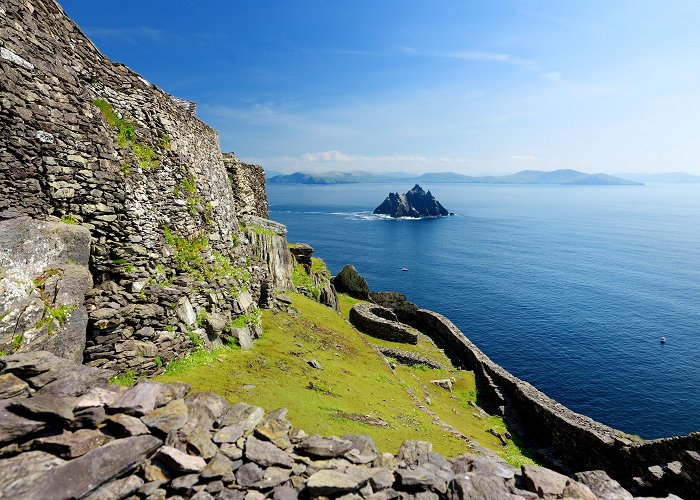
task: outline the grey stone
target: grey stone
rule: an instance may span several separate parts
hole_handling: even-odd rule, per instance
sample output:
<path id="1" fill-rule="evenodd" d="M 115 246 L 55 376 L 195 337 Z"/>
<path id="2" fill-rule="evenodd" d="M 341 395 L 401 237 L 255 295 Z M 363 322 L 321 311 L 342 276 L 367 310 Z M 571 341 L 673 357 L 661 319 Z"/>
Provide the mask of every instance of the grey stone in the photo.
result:
<path id="1" fill-rule="evenodd" d="M 220 429 L 214 434 L 213 439 L 214 443 L 235 443 L 238 439 L 242 437 L 245 431 L 244 427 L 240 425 L 235 425 L 231 426 L 227 426 Z"/>
<path id="2" fill-rule="evenodd" d="M 107 388 L 99 387 L 93 387 L 77 399 L 75 406 L 76 411 L 88 408 L 107 406 L 113 403 L 119 397 L 119 392 Z"/>
<path id="3" fill-rule="evenodd" d="M 60 492 L 62 498 L 81 498 L 105 483 L 124 474 L 143 462 L 147 456 L 160 446 L 161 441 L 152 436 L 138 436 L 113 441 L 82 456 L 50 470 L 42 475 L 22 492 L 26 497 L 39 500 L 55 498 L 56 492 Z"/>
<path id="4" fill-rule="evenodd" d="M 232 463 L 230 459 L 226 457 L 226 455 L 222 453 L 217 453 L 210 461 L 200 474 L 202 478 L 209 480 L 220 479 L 230 475 L 232 480 Z"/>
<path id="5" fill-rule="evenodd" d="M 370 479 L 370 483 L 375 491 L 378 491 L 392 487 L 395 481 L 393 472 L 387 469 L 379 469 L 372 472 L 372 475 Z"/>
<path id="6" fill-rule="evenodd" d="M 452 460 L 452 471 L 456 473 L 473 472 L 482 475 L 491 475 L 505 479 L 513 479 L 515 475 L 513 468 L 507 464 L 498 462 L 492 459 L 483 456 L 470 454 L 461 456 Z"/>
<path id="7" fill-rule="evenodd" d="M 423 467 L 416 466 L 408 469 L 399 469 L 395 471 L 399 485 L 404 489 L 433 489 L 442 493 L 447 492 L 447 486 L 446 482 L 432 472 Z"/>
<path id="8" fill-rule="evenodd" d="M 244 403 L 235 403 L 218 421 L 219 425 L 223 427 L 230 426 L 241 426 L 244 430 L 244 432 L 252 432 L 255 428 L 263 419 L 265 415 L 264 411 L 262 408 Z"/>
<path id="9" fill-rule="evenodd" d="M 369 288 L 365 280 L 356 270 L 351 264 L 346 264 L 341 270 L 331 281 L 338 293 L 346 293 L 356 298 L 364 300 L 370 300 L 369 293 Z"/>
<path id="10" fill-rule="evenodd" d="M 417 463 L 419 456 L 427 453 L 432 452 L 432 443 L 424 441 L 406 440 L 401 445 L 397 457 L 399 460 L 403 460 L 408 465 Z"/>
<path id="11" fill-rule="evenodd" d="M 245 487 L 249 487 L 261 480 L 263 478 L 264 474 L 261 468 L 255 463 L 250 462 L 245 464 L 238 469 L 235 474 L 237 483 L 241 486 Z"/>
<path id="12" fill-rule="evenodd" d="M 220 447 L 221 452 L 225 454 L 229 458 L 232 460 L 236 460 L 240 459 L 243 455 L 243 451 L 234 444 L 227 443 L 223 443 Z"/>
<path id="13" fill-rule="evenodd" d="M 246 326 L 242 327 L 235 327 L 231 328 L 230 335 L 235 341 L 241 349 L 245 350 L 249 350 L 253 349 L 254 345 L 252 336 L 249 327 Z"/>
<path id="14" fill-rule="evenodd" d="M 205 323 L 205 329 L 209 335 L 214 335 L 218 336 L 222 333 L 228 322 L 227 318 L 223 315 L 219 313 L 214 312 L 210 312 L 207 316 Z"/>
<path id="15" fill-rule="evenodd" d="M 65 461 L 51 454 L 41 451 L 29 451 L 10 458 L 0 460 L 0 477 L 3 479 L 0 482 L 0 497 L 9 498 L 19 498 L 21 494 L 27 487 L 30 484 L 47 471 L 62 465 Z"/>
<path id="16" fill-rule="evenodd" d="M 340 437 L 343 439 L 352 442 L 352 449 L 345 454 L 345 458 L 356 464 L 366 464 L 374 461 L 378 455 L 378 451 L 374 442 L 371 437 L 364 435 L 347 434 Z"/>
<path id="17" fill-rule="evenodd" d="M 255 434 L 271 441 L 277 446 L 283 449 L 291 448 L 291 443 L 288 434 L 292 426 L 290 422 L 286 418 L 287 408 L 281 408 L 270 413 L 255 427 Z"/>
<path id="18" fill-rule="evenodd" d="M 29 385 L 11 373 L 0 375 L 0 399 L 12 398 L 18 396 L 25 396 L 29 394 Z"/>
<path id="19" fill-rule="evenodd" d="M 188 411 L 188 407 L 182 399 L 176 399 L 163 406 L 152 411 L 141 417 L 141 421 L 149 428 L 160 432 L 166 434 L 171 431 L 179 428 L 187 422 Z"/>
<path id="20" fill-rule="evenodd" d="M 299 496 L 299 492 L 293 488 L 289 486 L 278 486 L 274 488 L 272 495 L 273 500 L 297 500 Z"/>
<path id="21" fill-rule="evenodd" d="M 591 491 L 589 487 L 583 484 L 576 481 L 570 479 L 567 483 L 562 494 L 563 497 L 569 499 L 567 498 L 582 500 L 597 500 L 597 496 Z"/>
<path id="22" fill-rule="evenodd" d="M 33 444 L 34 448 L 53 453 L 65 459 L 72 459 L 83 455 L 88 452 L 105 444 L 108 440 L 107 436 L 97 430 L 87 429 L 82 429 L 75 432 L 65 432 L 60 435 L 42 438 L 35 440 Z"/>
<path id="23" fill-rule="evenodd" d="M 187 325 L 191 326 L 195 324 L 196 320 L 196 314 L 192 305 L 187 297 L 183 297 L 179 299 L 179 300 L 175 310 L 176 314 L 180 320 Z"/>
<path id="24" fill-rule="evenodd" d="M 192 389 L 190 385 L 182 382 L 169 382 L 171 383 L 162 384 L 161 389 L 156 400 L 155 407 L 157 408 L 165 405 L 175 399 L 183 399 Z"/>
<path id="25" fill-rule="evenodd" d="M 138 492 L 140 496 L 144 497 L 148 496 L 152 494 L 157 490 L 164 484 L 163 481 L 150 481 L 145 483 L 139 487 Z"/>
<path id="26" fill-rule="evenodd" d="M 265 441 L 261 441 L 253 436 L 249 436 L 246 441 L 245 448 L 245 457 L 249 460 L 263 466 L 280 465 L 285 466 L 290 468 L 294 466 L 294 462 L 289 455 L 272 443 Z"/>
<path id="27" fill-rule="evenodd" d="M 561 496 L 569 480 L 568 477 L 543 467 L 531 465 L 523 465 L 521 466 L 523 484 L 527 490 L 537 493 L 540 498 L 553 499 Z"/>
<path id="28" fill-rule="evenodd" d="M 325 458 L 337 458 L 342 456 L 353 448 L 353 442 L 335 437 L 324 437 L 314 434 L 303 439 L 296 447 L 297 452 L 314 456 Z"/>
<path id="29" fill-rule="evenodd" d="M 4 356 L 0 361 L 0 367 L 3 367 L 0 373 L 11 373 L 24 380 L 31 378 L 49 371 L 61 369 L 68 365 L 68 361 L 49 352 L 45 351 L 34 351 L 32 352 L 22 353 Z"/>
<path id="30" fill-rule="evenodd" d="M 120 479 L 114 480 L 102 486 L 84 498 L 87 500 L 111 500 L 125 498 L 134 493 L 145 483 L 140 477 L 133 475 Z"/>
<path id="31" fill-rule="evenodd" d="M 167 466 L 176 471 L 182 473 L 187 473 L 200 472 L 205 468 L 206 464 L 203 458 L 189 455 L 181 451 L 169 446 L 162 446 L 158 453 L 157 458 Z"/>
<path id="32" fill-rule="evenodd" d="M 307 482 L 307 489 L 310 495 L 314 496 L 325 495 L 336 495 L 340 493 L 344 493 L 356 491 L 363 487 L 369 481 L 370 475 L 367 470 L 356 467 L 352 467 L 344 469 L 326 469 L 316 472 L 310 476 Z"/>
<path id="33" fill-rule="evenodd" d="M 15 400 L 11 407 L 12 411 L 17 411 L 39 420 L 44 420 L 56 422 L 69 422 L 74 418 L 73 411 L 76 402 L 76 398 L 63 397 L 59 397 L 48 394 L 42 395 L 37 394 L 32 397 L 27 399 Z"/>
<path id="34" fill-rule="evenodd" d="M 135 416 L 141 416 L 153 410 L 155 406 L 157 398 L 161 390 L 162 385 L 158 383 L 148 381 L 144 381 L 137 384 L 125 392 L 109 407 L 109 411 L 116 413 L 123 413 Z"/>
<path id="35" fill-rule="evenodd" d="M 288 480 L 290 476 L 291 470 L 287 468 L 283 468 L 271 466 L 265 469 L 263 473 L 263 478 L 254 484 L 254 487 L 261 489 L 268 489 L 273 488 L 282 484 Z"/>
<path id="36" fill-rule="evenodd" d="M 201 392 L 190 394 L 185 400 L 189 408 L 191 409 L 195 406 L 206 408 L 210 413 L 214 421 L 218 420 L 230 410 L 231 406 L 225 398 L 217 394 L 210 392 L 205 393 Z"/>
<path id="37" fill-rule="evenodd" d="M 9 410 L 8 407 L 12 404 L 12 400 L 0 401 L 0 445 L 13 442 L 22 438 L 36 431 L 43 429 L 46 425 L 44 422 L 23 417 Z"/>
<path id="38" fill-rule="evenodd" d="M 199 474 L 194 473 L 181 476 L 174 479 L 171 483 L 172 488 L 177 491 L 181 491 L 190 492 L 195 485 L 199 483 Z"/>
<path id="39" fill-rule="evenodd" d="M 139 419 L 130 415 L 120 414 L 109 416 L 106 422 L 108 427 L 107 427 L 115 436 L 120 437 L 137 436 L 147 434 L 149 433 L 147 426 Z"/>
<path id="40" fill-rule="evenodd" d="M 323 370 L 324 368 L 322 364 L 316 360 L 314 359 L 310 359 L 306 361 L 308 365 L 315 369 L 319 370 Z"/>
<path id="41" fill-rule="evenodd" d="M 630 500 L 634 497 L 616 481 L 608 476 L 606 472 L 602 470 L 590 470 L 574 474 L 574 479 L 579 482 L 585 485 L 601 500 Z"/>
<path id="42" fill-rule="evenodd" d="M 244 491 L 225 488 L 216 495 L 216 500 L 244 500 L 245 495 Z"/>

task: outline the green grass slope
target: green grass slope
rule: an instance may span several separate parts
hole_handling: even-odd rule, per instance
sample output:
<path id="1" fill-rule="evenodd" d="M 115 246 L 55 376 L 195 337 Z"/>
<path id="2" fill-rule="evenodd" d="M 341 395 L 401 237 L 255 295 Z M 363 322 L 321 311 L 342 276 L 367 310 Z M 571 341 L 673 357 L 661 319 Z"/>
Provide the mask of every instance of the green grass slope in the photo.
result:
<path id="1" fill-rule="evenodd" d="M 310 433 L 329 435 L 358 433 L 371 435 L 381 450 L 395 453 L 405 439 L 431 440 L 435 450 L 449 457 L 471 451 L 468 442 L 437 424 L 435 418 L 419 408 L 417 402 L 464 435 L 495 451 L 513 464 L 532 463 L 511 440 L 504 446 L 488 430 L 493 427 L 499 432 L 505 430 L 503 420 L 483 415 L 468 402 L 476 399 L 473 373 L 453 369 L 444 355 L 427 337 L 422 336 L 418 346 L 382 342 L 358 333 L 343 316 L 326 307 L 298 294 L 289 294 L 302 316 L 296 317 L 283 312 L 263 311 L 263 335 L 249 352 L 235 348 L 225 348 L 212 353 L 201 352 L 181 361 L 174 362 L 158 380 L 187 382 L 197 391 L 215 391 L 233 402 L 243 401 L 260 406 L 269 411 L 282 407 L 289 408 L 288 417 L 294 425 Z M 393 371 L 386 359 L 371 348 L 375 343 L 404 350 L 412 349 L 451 368 L 443 370 L 429 369 L 423 365 L 410 367 L 397 364 Z M 455 377 L 456 383 L 452 393 L 433 384 L 429 380 Z M 342 295 L 341 308 L 345 315 L 355 300 Z M 315 369 L 307 363 L 312 358 L 324 365 L 322 370 Z"/>

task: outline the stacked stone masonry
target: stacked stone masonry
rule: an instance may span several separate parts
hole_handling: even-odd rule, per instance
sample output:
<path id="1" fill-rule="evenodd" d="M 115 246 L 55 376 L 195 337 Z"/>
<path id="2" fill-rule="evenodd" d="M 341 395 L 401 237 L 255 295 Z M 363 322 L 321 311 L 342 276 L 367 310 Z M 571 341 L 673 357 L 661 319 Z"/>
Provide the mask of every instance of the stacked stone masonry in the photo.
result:
<path id="1" fill-rule="evenodd" d="M 233 155 L 221 156 L 218 134 L 195 117 L 195 104 L 170 96 L 124 66 L 106 59 L 53 0 L 6 0 L 0 15 L 0 120 L 4 134 L 0 135 L 0 220 L 28 216 L 39 220 L 52 216 L 81 225 L 92 235 L 89 268 L 96 287 L 86 296 L 85 307 L 89 315 L 85 361 L 94 366 L 152 374 L 171 359 L 194 349 L 196 344 L 221 342 L 221 325 L 263 303 L 292 280 L 283 231 L 252 238 L 238 220 L 242 214 L 268 217 L 262 168 L 239 163 Z"/>
<path id="2" fill-rule="evenodd" d="M 389 309 L 374 304 L 366 303 L 360 303 L 353 306 L 349 315 L 350 322 L 358 329 L 371 336 L 384 340 L 412 344 L 417 344 L 418 340 L 418 335 L 399 322 L 395 314 Z"/>
<path id="3" fill-rule="evenodd" d="M 525 466 L 518 470 L 495 458 L 470 454 L 448 460 L 433 451 L 431 443 L 419 441 L 404 441 L 396 456 L 379 451 L 370 437 L 363 435 L 324 437 L 293 428 L 284 408 L 267 414 L 260 408 L 242 403 L 232 404 L 214 393 L 190 393 L 190 386 L 180 383 L 162 384 L 144 380 L 130 389 L 106 385 L 110 372 L 73 363 L 46 352 L 39 351 L 8 356 L 0 361 L 0 498 L 43 500 L 48 499 L 206 499 L 236 500 L 318 498 L 371 499 L 494 499 L 573 498 L 584 499 L 633 497 L 602 471 L 585 471 L 577 474 L 578 481 L 543 467 Z"/>

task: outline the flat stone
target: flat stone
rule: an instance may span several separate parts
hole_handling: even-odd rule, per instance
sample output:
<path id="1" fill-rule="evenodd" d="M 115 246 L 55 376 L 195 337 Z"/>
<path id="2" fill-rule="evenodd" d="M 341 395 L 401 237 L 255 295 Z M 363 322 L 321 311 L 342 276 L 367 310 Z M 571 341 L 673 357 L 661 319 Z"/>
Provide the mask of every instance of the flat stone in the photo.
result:
<path id="1" fill-rule="evenodd" d="M 23 493 L 25 497 L 39 500 L 56 498 L 56 493 L 60 492 L 61 498 L 82 498 L 103 484 L 114 478 L 119 477 L 143 462 L 147 456 L 158 448 L 161 444 L 160 440 L 152 436 L 137 436 L 113 441 L 84 455 L 48 471 L 31 484 Z"/>
<path id="2" fill-rule="evenodd" d="M 506 479 L 513 479 L 516 473 L 509 465 L 497 462 L 487 457 L 473 454 L 468 454 L 456 458 L 452 460 L 452 472 L 459 473 L 471 472 L 482 475 L 491 475 Z"/>
<path id="3" fill-rule="evenodd" d="M 48 394 L 40 395 L 37 394 L 33 397 L 20 400 L 15 400 L 12 409 L 37 419 L 52 421 L 59 421 L 70 422 L 74 417 L 73 410 L 76 402 L 75 398 L 60 397 Z"/>
<path id="4" fill-rule="evenodd" d="M 45 427 L 47 423 L 23 417 L 9 410 L 8 407 L 12 404 L 12 400 L 0 401 L 0 445 L 17 441 L 26 436 Z"/>
<path id="5" fill-rule="evenodd" d="M 405 461 L 407 465 L 417 463 L 419 456 L 426 453 L 432 452 L 432 443 L 424 441 L 406 440 L 401 445 L 397 456 L 399 460 Z"/>
<path id="6" fill-rule="evenodd" d="M 218 451 L 216 445 L 212 442 L 209 432 L 203 429 L 198 427 L 187 435 L 186 442 L 200 454 L 203 458 L 208 459 L 216 455 L 217 451 Z"/>
<path id="7" fill-rule="evenodd" d="M 297 500 L 299 497 L 299 492 L 293 488 L 289 486 L 278 486 L 273 489 L 272 500 Z"/>
<path id="8" fill-rule="evenodd" d="M 189 455 L 175 448 L 168 446 L 163 446 L 159 451 L 157 457 L 160 460 L 167 466 L 176 471 L 182 473 L 189 473 L 200 472 L 205 468 L 206 464 L 203 458 Z"/>
<path id="9" fill-rule="evenodd" d="M 387 469 L 381 469 L 374 471 L 372 471 L 372 475 L 370 479 L 370 483 L 375 491 L 380 491 L 392 487 L 395 481 L 395 478 L 393 472 Z"/>
<path id="10" fill-rule="evenodd" d="M 222 453 L 217 453 L 210 461 L 202 471 L 200 475 L 203 479 L 210 480 L 219 479 L 232 474 L 232 461 Z"/>
<path id="11" fill-rule="evenodd" d="M 164 434 L 183 426 L 187 420 L 188 414 L 188 408 L 184 401 L 180 399 L 175 399 L 164 406 L 154 410 L 141 417 L 141 421 L 152 430 L 156 430 Z"/>
<path id="12" fill-rule="evenodd" d="M 324 458 L 337 458 L 342 456 L 353 448 L 353 442 L 335 437 L 324 437 L 314 434 L 303 439 L 296 447 L 297 452 Z"/>
<path id="13" fill-rule="evenodd" d="M 42 438 L 35 440 L 33 444 L 34 448 L 50 452 L 65 459 L 72 459 L 83 455 L 92 450 L 101 446 L 107 442 L 108 438 L 101 432 L 97 430 L 87 429 L 82 429 L 75 432 L 65 432 L 60 435 Z"/>
<path id="14" fill-rule="evenodd" d="M 217 394 L 210 392 L 196 392 L 187 397 L 185 401 L 189 408 L 192 408 L 196 406 L 206 408 L 210 413 L 214 421 L 217 421 L 230 410 L 231 406 L 225 398 Z"/>
<path id="15" fill-rule="evenodd" d="M 324 368 L 322 364 L 315 359 L 310 359 L 306 361 L 308 365 L 315 369 L 319 370 L 323 370 Z"/>
<path id="16" fill-rule="evenodd" d="M 147 426 L 139 419 L 135 417 L 123 414 L 117 414 L 109 417 L 106 422 L 109 430 L 117 437 L 123 437 L 144 435 L 149 433 Z"/>
<path id="17" fill-rule="evenodd" d="M 49 470 L 57 467 L 63 465 L 65 461 L 51 454 L 41 451 L 29 451 L 4 460 L 0 460 L 0 477 L 3 479 L 0 482 L 0 497 L 5 498 L 18 498 L 31 482 L 44 473 Z"/>
<path id="18" fill-rule="evenodd" d="M 175 309 L 176 314 L 180 320 L 187 325 L 191 326 L 195 324 L 196 320 L 196 314 L 192 305 L 187 297 L 183 297 L 179 299 L 179 300 L 177 305 Z"/>
<path id="19" fill-rule="evenodd" d="M 522 465 L 521 468 L 524 488 L 538 494 L 539 498 L 552 499 L 557 498 L 561 496 L 569 480 L 568 477 L 546 468 L 532 465 Z"/>
<path id="20" fill-rule="evenodd" d="M 236 460 L 240 459 L 243 455 L 243 451 L 234 444 L 230 443 L 223 443 L 220 447 L 221 452 L 225 454 L 229 458 L 232 460 Z"/>
<path id="21" fill-rule="evenodd" d="M 263 419 L 265 415 L 264 411 L 262 408 L 244 403 L 235 403 L 218 421 L 219 425 L 222 427 L 235 425 L 240 426 L 244 429 L 244 432 L 252 432 L 255 428 Z"/>
<path id="22" fill-rule="evenodd" d="M 91 389 L 78 398 L 74 409 L 78 410 L 95 407 L 108 406 L 112 404 L 119 396 L 120 393 L 107 388 L 97 387 Z"/>
<path id="23" fill-rule="evenodd" d="M 310 476 L 307 482 L 307 490 L 311 496 L 332 495 L 356 491 L 363 487 L 369 481 L 370 475 L 368 471 L 360 468 L 353 467 L 345 469 L 326 469 L 316 472 Z"/>
<path id="24" fill-rule="evenodd" d="M 29 394 L 29 385 L 11 373 L 0 375 L 0 399 L 6 399 L 21 396 L 25 396 Z"/>
<path id="25" fill-rule="evenodd" d="M 240 425 L 235 425 L 231 426 L 227 426 L 220 429 L 214 434 L 213 439 L 214 443 L 235 443 L 238 439 L 242 437 L 245 431 L 244 427 Z"/>
<path id="26" fill-rule="evenodd" d="M 123 413 L 135 416 L 141 416 L 153 410 L 162 387 L 159 383 L 144 381 L 139 383 L 122 394 L 108 409 L 113 413 Z"/>
<path id="27" fill-rule="evenodd" d="M 575 480 L 585 485 L 601 500 L 633 500 L 633 495 L 626 490 L 615 480 L 609 477 L 605 471 L 601 470 L 593 470 L 589 471 L 579 472 L 573 475 Z"/>
<path id="28" fill-rule="evenodd" d="M 272 443 L 265 441 L 261 441 L 253 436 L 247 437 L 245 448 L 245 457 L 249 460 L 263 466 L 280 465 L 285 466 L 290 468 L 294 466 L 294 461 L 289 455 Z"/>
<path id="29" fill-rule="evenodd" d="M 183 399 L 192 390 L 191 385 L 181 382 L 172 382 L 168 383 L 162 384 L 161 389 L 156 399 L 155 407 L 157 408 L 163 406 L 176 399 Z"/>
<path id="30" fill-rule="evenodd" d="M 255 487 L 261 489 L 269 489 L 281 485 L 289 479 L 291 471 L 290 469 L 271 466 L 264 470 L 263 478 L 253 485 Z"/>
<path id="31" fill-rule="evenodd" d="M 28 352 L 4 356 L 0 364 L 0 373 L 11 373 L 24 380 L 58 368 L 63 367 L 69 364 L 68 360 L 59 357 L 47 351 L 32 351 Z"/>
<path id="32" fill-rule="evenodd" d="M 89 366 L 80 365 L 63 368 L 55 379 L 45 385 L 37 394 L 50 394 L 58 396 L 79 396 L 85 393 L 94 387 L 106 384 L 112 373 L 108 371 Z"/>
<path id="33" fill-rule="evenodd" d="M 189 474 L 175 478 L 171 483 L 171 487 L 175 490 L 180 491 L 190 492 L 195 485 L 199 483 L 199 474 L 193 473 L 195 474 Z"/>
<path id="34" fill-rule="evenodd" d="M 255 427 L 255 434 L 272 442 L 279 447 L 285 449 L 291 447 L 291 442 L 289 439 L 288 434 L 293 424 L 285 418 L 288 411 L 287 408 L 281 408 L 270 413 Z"/>
<path id="35" fill-rule="evenodd" d="M 245 464 L 238 469 L 235 474 L 237 484 L 244 487 L 249 487 L 261 480 L 263 478 L 264 474 L 261 468 L 256 464 L 251 462 Z"/>
<path id="36" fill-rule="evenodd" d="M 114 480 L 102 486 L 88 495 L 84 500 L 111 500 L 125 498 L 134 493 L 144 484 L 144 480 L 135 475 L 133 475 L 120 479 Z"/>
<path id="37" fill-rule="evenodd" d="M 399 483 L 403 489 L 426 489 L 431 488 L 439 491 L 443 493 L 447 490 L 447 483 L 432 472 L 423 467 L 413 467 L 408 469 L 399 469 L 395 472 Z"/>
<path id="38" fill-rule="evenodd" d="M 74 413 L 74 419 L 69 426 L 74 429 L 85 428 L 94 428 L 105 421 L 107 417 L 106 413 L 103 407 L 92 407 L 78 410 Z"/>
<path id="39" fill-rule="evenodd" d="M 563 493 L 563 497 L 568 499 L 587 500 L 597 500 L 597 496 L 591 491 L 589 487 L 583 484 L 576 481 L 570 479 L 564 489 Z"/>

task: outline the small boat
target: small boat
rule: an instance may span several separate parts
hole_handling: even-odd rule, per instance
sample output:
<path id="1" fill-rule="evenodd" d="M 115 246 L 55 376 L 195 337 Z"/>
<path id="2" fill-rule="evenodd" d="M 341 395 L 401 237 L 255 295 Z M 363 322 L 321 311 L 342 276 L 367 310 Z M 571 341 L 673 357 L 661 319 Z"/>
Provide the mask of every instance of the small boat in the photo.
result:
<path id="1" fill-rule="evenodd" d="M 403 272 L 407 272 L 408 270 L 408 268 L 404 267 L 400 270 Z"/>
<path id="2" fill-rule="evenodd" d="M 667 337 L 663 336 L 661 338 L 660 336 L 660 340 L 659 338 L 661 344 L 665 344 L 667 339 L 665 338 Z"/>

